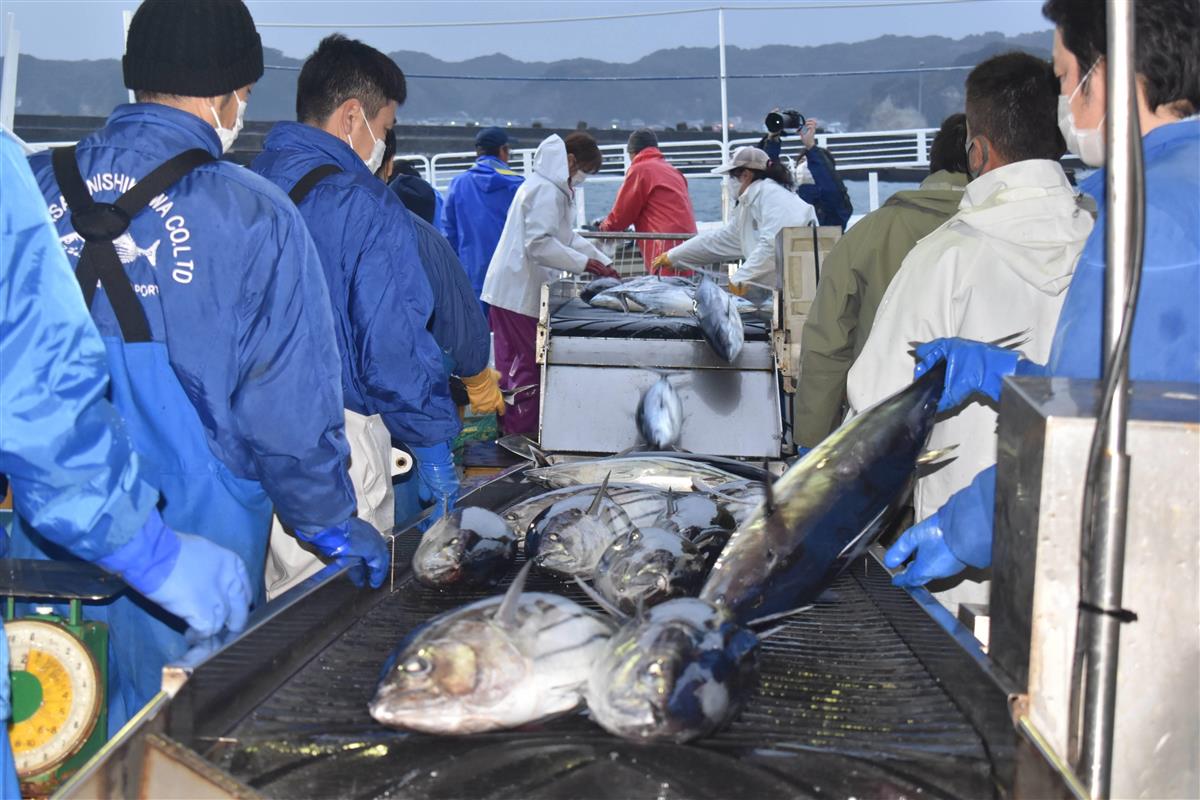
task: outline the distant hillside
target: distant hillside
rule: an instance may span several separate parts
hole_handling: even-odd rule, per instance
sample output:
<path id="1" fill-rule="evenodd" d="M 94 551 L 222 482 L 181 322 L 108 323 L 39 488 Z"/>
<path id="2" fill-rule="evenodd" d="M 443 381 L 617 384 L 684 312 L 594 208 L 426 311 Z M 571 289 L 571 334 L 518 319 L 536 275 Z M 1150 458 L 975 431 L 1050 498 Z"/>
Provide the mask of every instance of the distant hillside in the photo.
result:
<path id="1" fill-rule="evenodd" d="M 399 115 L 404 122 L 511 123 L 524 126 L 537 119 L 547 126 L 573 127 L 581 120 L 596 128 L 644 123 L 672 127 L 680 121 L 709 126 L 719 118 L 719 90 L 717 81 L 662 81 L 578 83 L 477 81 L 411 78 L 408 101 Z M 902 128 L 937 124 L 944 116 L 962 109 L 964 71 L 793 79 L 742 79 L 730 81 L 730 117 L 741 118 L 741 129 L 757 130 L 766 111 L 776 106 L 795 107 L 803 113 L 856 130 Z M 1051 35 L 1050 31 L 1011 37 L 992 32 L 964 38 L 887 36 L 864 42 L 807 47 L 769 46 L 747 50 L 734 47 L 727 49 L 729 75 L 866 70 L 974 64 L 995 53 L 1018 48 L 1049 58 Z M 390 54 L 408 75 L 575 76 L 716 75 L 719 66 L 716 48 L 677 48 L 657 51 L 630 64 L 578 59 L 549 62 L 521 62 L 500 54 L 449 63 L 423 53 L 399 50 Z M 19 71 L 18 114 L 103 115 L 126 98 L 118 60 L 61 61 L 22 56 Z M 293 118 L 296 71 L 270 69 L 255 89 L 248 116 L 259 121 Z M 301 61 L 268 49 L 265 60 L 272 66 L 298 67 Z"/>

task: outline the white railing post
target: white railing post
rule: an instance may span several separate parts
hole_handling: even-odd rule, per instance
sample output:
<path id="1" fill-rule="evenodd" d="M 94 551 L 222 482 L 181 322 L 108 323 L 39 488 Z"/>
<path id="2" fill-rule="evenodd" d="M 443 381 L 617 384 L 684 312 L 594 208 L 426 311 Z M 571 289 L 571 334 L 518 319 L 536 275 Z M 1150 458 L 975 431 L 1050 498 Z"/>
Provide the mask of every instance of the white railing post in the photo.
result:
<path id="1" fill-rule="evenodd" d="M 879 197 L 878 174 L 876 171 L 870 171 L 868 177 L 869 205 L 870 210 L 875 212 L 879 207 Z"/>
<path id="2" fill-rule="evenodd" d="M 19 33 L 15 25 L 15 14 L 9 11 L 5 16 L 5 48 L 3 70 L 0 80 L 0 125 L 9 132 L 13 132 L 17 94 L 17 79 L 20 53 L 19 40 Z"/>
<path id="3" fill-rule="evenodd" d="M 586 203 L 586 198 L 585 191 L 583 187 L 574 188 L 576 217 L 575 226 L 577 229 L 581 229 L 587 224 Z"/>
<path id="4" fill-rule="evenodd" d="M 929 155 L 926 130 L 922 129 L 917 132 L 917 152 L 916 154 L 918 163 L 925 165 L 929 164 Z"/>
<path id="5" fill-rule="evenodd" d="M 127 44 L 129 30 L 134 12 L 131 10 L 122 10 L 123 28 L 123 41 L 122 54 L 124 54 Z M 133 104 L 136 100 L 134 90 L 128 89 L 128 101 Z"/>

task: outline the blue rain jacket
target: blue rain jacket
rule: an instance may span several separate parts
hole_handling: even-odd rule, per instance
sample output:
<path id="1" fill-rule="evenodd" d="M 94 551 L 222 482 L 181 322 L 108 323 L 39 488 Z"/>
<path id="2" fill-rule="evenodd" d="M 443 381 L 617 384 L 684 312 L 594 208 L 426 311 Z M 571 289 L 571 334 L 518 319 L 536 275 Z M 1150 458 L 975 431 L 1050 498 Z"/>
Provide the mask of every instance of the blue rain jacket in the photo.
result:
<path id="1" fill-rule="evenodd" d="M 477 297 L 456 254 L 442 234 L 415 213 L 411 216 L 417 240 L 419 257 L 434 296 L 434 312 L 430 321 L 430 330 L 448 362 L 451 373 L 469 377 L 477 374 L 487 367 L 490 349 L 490 329 L 477 301 Z"/>
<path id="2" fill-rule="evenodd" d="M 320 181 L 298 206 L 316 243 L 332 303 L 338 351 L 341 355 L 345 407 L 363 415 L 379 414 L 393 437 L 409 446 L 425 446 L 448 441 L 458 434 L 461 424 L 450 395 L 439 347 L 427 328 L 434 309 L 434 297 L 419 260 L 411 215 L 392 191 L 368 170 L 364 162 L 346 143 L 315 127 L 284 121 L 272 128 L 251 168 L 288 192 L 312 168 L 331 163 L 343 170 Z"/>
<path id="3" fill-rule="evenodd" d="M 481 295 L 487 269 L 498 243 L 513 199 L 524 178 L 498 158 L 486 155 L 479 157 L 471 168 L 451 181 L 440 219 L 439 228 L 455 251 L 467 273 L 477 298 Z"/>
<path id="4" fill-rule="evenodd" d="M 1141 285 L 1131 344 L 1130 370 L 1131 380 L 1200 383 L 1200 204 L 1200 120 L 1192 119 L 1156 128 L 1143 138 L 1146 196 L 1146 228 Z M 1058 321 L 1048 366 L 1020 362 L 1018 372 L 1099 380 L 1102 374 L 1106 216 L 1104 170 L 1098 170 L 1079 186 L 1098 203 L 1099 216 L 1079 260 Z M 948 523 L 947 542 L 962 561 L 965 554 L 979 560 L 980 538 L 969 531 L 985 531 L 989 563 L 994 519 L 996 468 L 992 466 L 950 500 L 955 509 L 953 523 Z"/>
<path id="5" fill-rule="evenodd" d="M 820 226 L 837 226 L 844 230 L 853 214 L 853 206 L 844 184 L 838 175 L 832 156 L 824 148 L 814 147 L 807 150 L 806 160 L 814 183 L 796 186 L 798 196 L 813 207 Z M 782 152 L 782 141 L 763 139 L 758 146 L 765 151 L 771 160 L 778 160 Z"/>
<path id="6" fill-rule="evenodd" d="M 192 171 L 141 211 L 116 244 L 150 327 L 152 341 L 127 343 L 102 289 L 90 309 L 106 346 L 112 399 L 143 462 L 148 481 L 162 492 L 161 516 L 172 529 L 199 534 L 238 554 L 263 600 L 262 574 L 273 504 L 284 523 L 311 534 L 345 521 L 356 507 L 348 476 L 337 360 L 328 297 L 320 278 L 315 250 L 296 209 L 275 187 L 230 162 L 213 162 Z M 119 106 L 104 129 L 80 142 L 76 158 L 96 200 L 111 200 L 172 155 L 198 146 L 216 156 L 221 149 L 213 128 L 195 116 L 161 105 Z M 183 622 L 128 592 L 110 604 L 88 608 L 87 615 L 110 626 L 109 727 L 113 732 L 160 689 L 162 666 L 187 652 Z M 83 246 L 68 217 L 47 154 L 30 159 L 69 258 L 77 259 Z M 18 525 L 13 540 L 13 557 L 68 558 L 47 530 Z"/>

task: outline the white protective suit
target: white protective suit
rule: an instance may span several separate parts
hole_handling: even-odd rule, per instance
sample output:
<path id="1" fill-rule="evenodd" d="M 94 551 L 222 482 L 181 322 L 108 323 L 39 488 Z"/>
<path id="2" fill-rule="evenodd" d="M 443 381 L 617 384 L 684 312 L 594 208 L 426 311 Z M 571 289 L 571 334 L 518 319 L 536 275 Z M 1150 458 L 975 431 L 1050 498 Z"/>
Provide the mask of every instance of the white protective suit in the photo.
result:
<path id="1" fill-rule="evenodd" d="M 814 209 L 793 192 L 768 177 L 752 182 L 739 198 L 732 218 L 720 229 L 702 233 L 669 250 L 668 255 L 672 266 L 686 269 L 739 260 L 744 262 L 729 280 L 739 285 L 749 282 L 770 287 L 777 286 L 775 256 L 776 236 L 782 227 L 818 225 Z"/>
<path id="2" fill-rule="evenodd" d="M 914 364 L 910 342 L 926 342 L 939 337 L 961 337 L 985 342 L 1028 330 L 1028 341 L 1019 348 L 1026 358 L 1039 363 L 1046 362 L 1060 310 L 1079 255 L 1095 221 L 1055 160 L 1026 160 L 997 168 L 968 183 L 957 214 L 922 240 L 907 255 L 882 300 L 866 344 L 848 374 L 847 393 L 852 412 L 859 412 L 912 382 Z M 989 399 L 978 397 L 957 410 L 943 415 L 933 429 L 928 447 L 932 450 L 957 445 L 951 461 L 919 481 L 914 495 L 917 522 L 934 513 L 953 493 L 967 486 L 980 471 L 996 462 L 996 411 Z"/>
<path id="3" fill-rule="evenodd" d="M 595 259 L 607 265 L 613 261 L 574 230 L 574 192 L 570 189 L 566 146 L 562 138 L 552 134 L 540 144 L 534 154 L 533 172 L 518 189 L 510 206 L 503 231 L 489 265 L 483 285 L 481 299 L 484 303 L 534 318 L 538 318 L 541 286 L 558 279 L 563 271 L 582 274 L 589 259 Z"/>

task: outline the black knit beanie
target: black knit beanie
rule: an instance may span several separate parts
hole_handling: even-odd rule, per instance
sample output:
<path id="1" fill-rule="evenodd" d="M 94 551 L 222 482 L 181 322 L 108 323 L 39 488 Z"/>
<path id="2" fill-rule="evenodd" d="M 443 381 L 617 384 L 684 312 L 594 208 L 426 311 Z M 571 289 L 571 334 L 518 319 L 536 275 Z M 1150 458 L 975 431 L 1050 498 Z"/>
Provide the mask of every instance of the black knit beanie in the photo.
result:
<path id="1" fill-rule="evenodd" d="M 130 89 L 192 97 L 210 97 L 222 95 L 257 81 L 264 72 L 261 40 L 248 9 L 241 0 L 144 0 L 133 17 L 128 32 L 126 51 L 122 61 L 125 86 Z"/>

